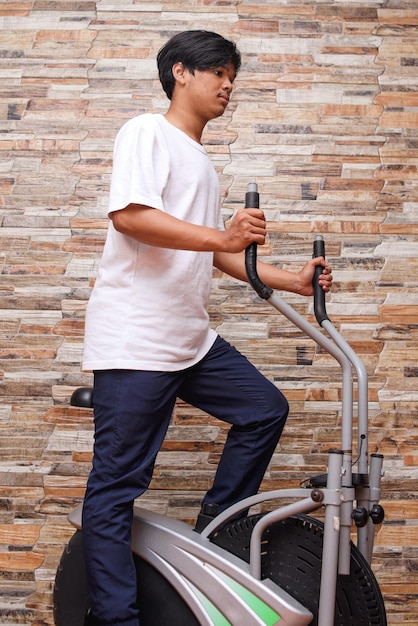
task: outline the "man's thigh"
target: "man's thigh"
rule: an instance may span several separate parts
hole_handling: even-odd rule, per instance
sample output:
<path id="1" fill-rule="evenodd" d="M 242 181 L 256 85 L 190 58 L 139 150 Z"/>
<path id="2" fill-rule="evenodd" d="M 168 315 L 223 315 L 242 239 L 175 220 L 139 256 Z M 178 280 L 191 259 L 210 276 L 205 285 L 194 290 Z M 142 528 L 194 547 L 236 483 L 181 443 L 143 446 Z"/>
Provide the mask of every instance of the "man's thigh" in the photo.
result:
<path id="1" fill-rule="evenodd" d="M 203 360 L 188 371 L 188 374 L 179 390 L 179 396 L 187 402 L 218 418 L 241 427 L 251 427 L 264 418 L 269 419 L 275 415 L 282 414 L 287 414 L 288 406 L 286 399 L 273 383 L 263 376 L 249 360 L 222 338 L 218 337 L 212 348 Z"/>
<path id="2" fill-rule="evenodd" d="M 95 371 L 94 393 L 95 448 L 94 467 L 111 480 L 138 465 L 146 466 L 153 461 L 160 448 L 169 424 L 176 397 L 179 381 L 175 374 L 170 373 L 129 370 Z"/>

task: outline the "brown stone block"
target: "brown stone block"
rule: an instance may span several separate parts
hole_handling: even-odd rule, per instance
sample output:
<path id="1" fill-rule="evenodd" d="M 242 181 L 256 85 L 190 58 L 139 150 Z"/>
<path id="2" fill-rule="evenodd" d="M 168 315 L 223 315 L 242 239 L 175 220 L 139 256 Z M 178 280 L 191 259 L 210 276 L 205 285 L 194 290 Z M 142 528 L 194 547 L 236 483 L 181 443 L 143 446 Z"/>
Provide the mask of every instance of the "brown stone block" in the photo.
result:
<path id="1" fill-rule="evenodd" d="M 305 398 L 306 391 L 303 389 L 297 389 L 287 388 L 284 384 L 279 387 L 286 397 L 289 402 L 292 406 L 297 402 L 302 402 Z M 292 411 L 293 414 L 293 408 Z"/>
<path id="2" fill-rule="evenodd" d="M 407 455 L 415 452 L 418 448 L 418 432 L 414 433 L 409 430 L 408 434 L 404 440 L 400 442 L 399 447 L 399 452 L 403 455 Z"/>
<path id="3" fill-rule="evenodd" d="M 394 429 L 399 428 L 416 428 L 416 415 L 417 403 L 413 406 L 404 408 L 398 407 L 396 402 L 387 402 L 380 400 L 379 404 L 381 411 L 379 415 L 374 417 L 372 421 L 373 425 L 378 428 Z"/>
<path id="4" fill-rule="evenodd" d="M 24 487 L 2 485 L 0 488 L 0 498 L 12 498 L 16 499 L 18 498 L 23 499 L 27 498 L 28 499 L 42 498 L 43 494 L 43 487 L 36 488 L 32 486 Z"/>
<path id="5" fill-rule="evenodd" d="M 418 480 L 409 477 L 409 475 L 397 477 L 393 477 L 386 473 L 385 480 L 385 493 L 396 493 L 402 498 L 414 498 L 418 489 Z M 379 450 L 380 453 L 380 447 Z"/>
<path id="6" fill-rule="evenodd" d="M 377 234 L 380 232 L 379 222 L 375 222 L 370 220 L 358 221 L 348 218 L 346 219 L 335 219 L 323 221 L 319 220 L 315 220 L 311 222 L 311 232 L 324 234 L 329 233 L 342 234 L 346 235 Z M 329 256 L 333 256 L 332 248 Z M 327 254 L 328 252 L 329 245 L 327 241 Z"/>
<path id="7" fill-rule="evenodd" d="M 75 336 L 84 337 L 84 320 L 65 319 L 54 326 L 53 330 L 54 334 L 67 336 L 68 337 Z"/>
<path id="8" fill-rule="evenodd" d="M 6 379 L 5 381 L 1 381 L 0 386 L 0 395 L 3 399 L 3 401 L 7 401 L 7 396 L 13 396 L 20 397 L 19 403 L 23 401 L 22 398 L 30 399 L 37 398 L 50 398 L 51 392 L 51 388 L 50 384 L 37 380 L 15 382 L 14 380 L 9 381 Z M 3 426 L 0 423 L 0 432 Z"/>
<path id="9" fill-rule="evenodd" d="M 308 389 L 306 393 L 306 401 L 329 402 L 339 402 L 341 399 L 341 390 L 338 388 L 327 388 L 325 389 Z"/>
<path id="10" fill-rule="evenodd" d="M 13 177 L 2 178 L 4 177 L 0 178 L 0 193 L 3 194 L 10 194 L 15 184 L 15 178 Z"/>
<path id="11" fill-rule="evenodd" d="M 413 519 L 418 518 L 418 501 L 415 499 L 411 500 L 407 500 L 397 499 L 396 501 L 386 500 L 382 501 L 382 505 L 385 509 L 386 517 L 391 520 L 398 520 L 401 522 L 408 519 Z"/>
<path id="12" fill-rule="evenodd" d="M 40 99 L 32 98 L 28 104 L 27 111 L 33 112 L 40 111 L 53 111 L 56 113 L 62 110 L 68 113 L 68 110 L 75 111 L 84 111 L 87 105 L 85 102 L 79 99 L 54 99 L 50 100 L 44 98 Z"/>
<path id="13" fill-rule="evenodd" d="M 93 413 L 92 409 L 84 409 L 75 407 L 59 406 L 53 406 L 45 413 L 44 421 L 48 423 L 61 424 L 90 424 L 93 420 Z"/>
<path id="14" fill-rule="evenodd" d="M 373 23 L 378 21 L 378 11 L 377 7 L 369 5 L 368 6 L 358 5 L 353 6 L 345 4 L 319 4 L 315 5 L 315 16 L 317 19 L 330 20 L 337 20 L 349 23 L 354 22 L 371 22 Z"/>
<path id="15" fill-rule="evenodd" d="M 29 15 L 32 8 L 32 2 L 25 2 L 24 0 L 16 1 L 6 1 L 1 4 L 0 15 L 9 16 L 15 15 L 20 17 Z"/>
<path id="16" fill-rule="evenodd" d="M 22 259 L 22 264 L 16 265 L 6 264 L 4 267 L 4 273 L 11 276 L 16 275 L 22 275 L 24 274 L 34 276 L 32 275 L 49 276 L 56 276 L 57 274 L 64 275 L 66 269 L 65 265 L 60 266 L 54 265 L 43 265 L 41 266 L 25 265 Z"/>
<path id="17" fill-rule="evenodd" d="M 418 223 L 394 224 L 396 223 L 388 224 L 384 224 L 380 225 L 379 229 L 382 234 L 405 235 L 403 236 L 412 235 L 418 235 Z"/>
<path id="18" fill-rule="evenodd" d="M 0 544 L 18 546 L 25 546 L 34 545 L 38 539 L 40 533 L 41 525 L 23 524 L 0 524 Z"/>
<path id="19" fill-rule="evenodd" d="M 33 3 L 33 11 L 45 11 L 53 13 L 54 12 L 94 12 L 96 9 L 96 3 L 92 0 L 82 0 L 82 3 L 78 0 L 35 0 Z"/>
<path id="20" fill-rule="evenodd" d="M 390 525 L 383 525 L 376 538 L 376 546 L 382 545 L 387 546 L 416 546 L 418 542 L 418 527 L 410 526 L 402 526 L 398 525 L 394 526 Z M 417 590 L 418 588 L 418 582 L 417 584 Z"/>
<path id="21" fill-rule="evenodd" d="M 107 230 L 109 223 L 109 218 L 81 218 L 78 216 L 70 219 L 70 225 L 73 230 Z"/>
<path id="22" fill-rule="evenodd" d="M 400 433 L 396 435 L 391 435 L 382 437 L 379 445 L 379 449 L 382 454 L 386 454 L 391 455 L 396 454 L 400 454 L 401 450 L 403 446 L 405 436 L 405 431 L 402 431 L 402 427 L 399 428 Z"/>
<path id="23" fill-rule="evenodd" d="M 331 178 L 326 177 L 321 183 L 321 190 L 330 191 L 348 191 L 356 194 L 361 191 L 370 191 L 374 193 L 370 197 L 375 197 L 375 192 L 380 192 L 382 189 L 384 184 L 382 180 L 368 179 L 357 179 L 351 178 L 347 179 Z"/>
<path id="24" fill-rule="evenodd" d="M 411 454 L 413 455 L 404 454 L 404 463 L 405 467 L 409 467 L 413 468 L 418 466 L 418 454 Z"/>
<path id="25" fill-rule="evenodd" d="M 418 15 L 416 11 L 412 9 L 406 8 L 400 8 L 398 9 L 393 7 L 387 8 L 378 8 L 378 15 L 380 24 L 384 24 L 393 25 L 398 28 L 403 25 L 409 26 L 414 25 L 418 25 Z"/>
<path id="26" fill-rule="evenodd" d="M 244 4 L 239 4 L 239 12 L 241 16 L 253 18 L 258 15 L 262 15 L 286 17 L 302 17 L 313 16 L 315 13 L 315 6 L 301 3 L 284 4 L 257 2 L 247 2 Z M 213 3 L 217 5 L 217 0 L 203 0 L 203 3 L 209 6 Z M 235 0 L 231 0 L 231 5 L 235 4 Z"/>
<path id="27" fill-rule="evenodd" d="M 93 455 L 93 453 L 92 452 L 80 451 L 74 451 L 72 455 L 72 458 L 74 462 L 79 463 L 91 463 Z"/>
<path id="28" fill-rule="evenodd" d="M 13 295 L 0 296 L 0 308 L 8 310 L 48 310 L 46 309 L 55 310 L 61 310 L 59 297 L 49 297 L 37 298 L 22 296 L 17 296 Z"/>
<path id="29" fill-rule="evenodd" d="M 55 331 L 53 330 L 54 326 L 49 324 L 27 324 L 22 322 L 20 325 L 20 331 L 22 334 L 33 335 L 49 335 Z"/>
<path id="30" fill-rule="evenodd" d="M 262 18 L 262 19 L 240 20 L 233 28 L 234 32 L 238 32 L 243 33 L 249 35 L 262 32 L 263 34 L 268 33 L 279 33 L 279 20 L 274 20 Z"/>
<path id="31" fill-rule="evenodd" d="M 57 500 L 63 499 L 67 501 L 71 498 L 74 499 L 83 497 L 85 492 L 85 485 L 78 487 L 67 487 L 45 488 L 45 497 Z"/>
<path id="32" fill-rule="evenodd" d="M 370 166 L 373 164 L 378 167 L 381 162 L 379 156 L 371 154 L 365 155 L 358 154 L 354 156 L 335 153 L 332 156 L 333 164 L 338 163 L 342 163 L 347 164 L 356 163 L 357 165 L 362 164 L 367 164 Z M 330 158 L 330 154 L 333 150 L 329 149 L 329 154 L 322 154 L 318 153 L 312 156 L 312 161 L 320 163 L 327 162 Z"/>
<path id="33" fill-rule="evenodd" d="M 418 106 L 418 92 L 398 91 L 382 91 L 374 97 L 374 102 L 385 107 L 414 107 Z"/>
<path id="34" fill-rule="evenodd" d="M 26 487 L 31 486 L 41 487 L 43 483 L 43 474 L 49 470 L 50 466 L 39 464 L 35 465 L 29 462 L 26 464 L 18 462 L 15 465 L 11 464 L 6 464 L 4 471 L 0 472 L 0 475 L 2 483 L 9 486 L 13 485 Z M 22 471 L 22 468 L 26 469 L 26 471 Z"/>
<path id="35" fill-rule="evenodd" d="M 388 324 L 394 323 L 413 324 L 417 323 L 418 317 L 418 305 L 408 304 L 403 305 L 401 304 L 392 305 L 384 304 L 379 306 L 380 317 L 382 322 Z"/>
<path id="36" fill-rule="evenodd" d="M 415 112 L 403 111 L 384 111 L 381 116 L 379 125 L 381 129 L 387 128 L 391 128 L 408 129 L 406 128 L 414 129 L 418 128 L 418 116 Z"/>
<path id="37" fill-rule="evenodd" d="M 338 21 L 314 20 L 307 22 L 301 23 L 300 20 L 296 20 L 294 25 L 290 28 L 281 29 L 281 31 L 298 36 L 316 36 L 321 33 L 326 34 L 334 34 L 339 35 L 342 31 L 342 25 Z"/>
<path id="38" fill-rule="evenodd" d="M 76 30 L 66 29 L 58 30 L 54 29 L 48 30 L 43 30 L 41 29 L 36 32 L 35 43 L 50 41 L 56 43 L 66 43 L 68 42 L 74 45 L 80 42 L 91 43 L 96 38 L 96 34 L 93 30 L 85 29 Z"/>
<path id="39" fill-rule="evenodd" d="M 324 46 L 320 48 L 321 54 L 330 54 L 353 55 L 359 54 L 362 55 L 371 55 L 375 56 L 378 52 L 378 48 L 373 46 L 344 46 L 337 45 L 333 46 Z"/>
<path id="40" fill-rule="evenodd" d="M 4 140 L 0 140 L 0 151 L 7 152 L 13 149 L 14 141 L 8 139 L 6 140 L 2 139 Z"/>
<path id="41" fill-rule="evenodd" d="M 63 245 L 63 250 L 68 251 L 81 253 L 82 252 L 102 252 L 105 239 L 105 233 L 102 237 L 97 237 L 90 235 L 86 235 L 82 237 L 78 236 L 71 237 L 71 238 L 66 240 L 66 241 Z"/>
<path id="42" fill-rule="evenodd" d="M 418 152 L 414 150 L 409 149 L 407 145 L 403 145 L 400 141 L 399 145 L 387 145 L 381 149 L 381 155 L 382 165 L 390 167 L 390 166 L 395 167 L 400 165 L 405 166 L 412 166 L 416 165 L 418 158 Z M 400 188 L 395 186 L 401 184 L 392 181 L 388 181 L 388 186 L 385 190 L 386 193 L 392 190 L 399 193 Z"/>
<path id="43" fill-rule="evenodd" d="M 312 232 L 312 224 L 310 220 L 302 220 L 298 222 L 267 222 L 267 232 L 292 233 L 290 234 L 299 233 L 308 233 Z M 268 215 L 267 211 L 265 211 L 267 219 L 268 219 Z"/>
<path id="44" fill-rule="evenodd" d="M 103 155 L 97 156 L 91 151 L 85 154 L 85 158 L 82 159 L 77 163 L 72 166 L 72 172 L 75 173 L 84 175 L 87 180 L 91 180 L 97 184 L 97 174 L 110 174 L 112 166 L 112 161 L 107 158 L 103 158 Z M 102 180 L 100 184 L 104 184 Z"/>
<path id="45" fill-rule="evenodd" d="M 4 553 L 0 552 L 0 569 L 4 571 L 33 571 L 42 565 L 44 558 L 44 556 L 40 554 L 35 554 L 32 552 L 21 551 L 23 552 L 8 552 Z"/>
<path id="46" fill-rule="evenodd" d="M 143 59 L 148 57 L 150 49 L 138 47 L 130 47 L 126 46 L 122 47 L 112 47 L 110 44 L 106 47 L 100 44 L 100 43 L 97 39 L 87 55 L 88 58 L 99 59 Z"/>
<path id="47" fill-rule="evenodd" d="M 30 337 L 26 336 L 25 338 L 15 337 L 11 342 L 5 341 L 3 347 L 0 347 L 0 359 L 50 359 L 54 357 L 61 342 L 50 336 L 45 335 L 41 337 Z"/>
<path id="48" fill-rule="evenodd" d="M 63 497 L 61 498 L 43 498 L 38 506 L 39 513 L 43 515 L 50 516 L 67 516 L 71 510 L 80 504 L 81 499 L 77 497 L 73 498 L 67 498 Z"/>

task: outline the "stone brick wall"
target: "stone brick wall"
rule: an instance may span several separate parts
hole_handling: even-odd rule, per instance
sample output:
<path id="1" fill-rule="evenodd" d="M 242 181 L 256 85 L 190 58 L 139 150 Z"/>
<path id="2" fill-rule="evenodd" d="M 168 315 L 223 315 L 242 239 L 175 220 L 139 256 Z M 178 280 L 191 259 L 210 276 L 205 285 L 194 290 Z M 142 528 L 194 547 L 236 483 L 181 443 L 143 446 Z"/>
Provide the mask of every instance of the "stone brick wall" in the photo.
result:
<path id="1" fill-rule="evenodd" d="M 311 254 L 314 235 L 323 232 L 336 281 L 327 305 L 330 316 L 365 361 L 370 379 L 370 450 L 385 454 L 384 504 L 388 515 L 377 535 L 374 568 L 384 594 L 390 624 L 418 624 L 418 506 L 417 502 L 418 460 L 418 309 L 417 280 L 418 258 L 418 2 L 413 0 L 225 0 L 155 1 L 113 0 L 1 0 L 0 5 L 0 395 L 0 624 L 52 624 L 51 591 L 59 555 L 72 532 L 65 516 L 81 500 L 91 460 L 92 420 L 90 412 L 67 406 L 73 388 L 92 382 L 89 374 L 80 373 L 84 310 L 94 279 L 105 235 L 107 199 L 114 135 L 125 120 L 143 111 L 165 111 L 167 103 L 156 77 L 155 55 L 167 38 L 179 30 L 198 28 L 215 30 L 237 41 L 244 57 L 234 97 L 226 115 L 209 126 L 204 139 L 221 178 L 225 217 L 242 204 L 247 182 L 257 180 L 269 224 L 269 240 L 259 253 L 286 268 L 298 269 Z M 268 305 L 261 302 L 248 287 L 215 272 L 210 310 L 212 323 L 285 392 L 291 404 L 291 416 L 262 488 L 297 485 L 308 475 L 323 471 L 328 447 L 338 442 L 341 392 L 338 367 Z M 159 456 L 151 491 L 142 498 L 146 506 L 192 522 L 202 495 L 209 485 L 226 435 L 222 424 L 179 402 L 167 439 Z M 287 300 L 312 321 L 311 302 L 291 294 Z"/>

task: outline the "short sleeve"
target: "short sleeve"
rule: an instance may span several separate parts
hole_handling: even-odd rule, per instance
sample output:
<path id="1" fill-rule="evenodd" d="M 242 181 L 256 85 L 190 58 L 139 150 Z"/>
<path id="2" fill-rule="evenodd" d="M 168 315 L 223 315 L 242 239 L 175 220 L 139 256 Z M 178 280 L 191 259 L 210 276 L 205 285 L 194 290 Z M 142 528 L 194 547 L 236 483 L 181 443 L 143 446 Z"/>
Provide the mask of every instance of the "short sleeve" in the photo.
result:
<path id="1" fill-rule="evenodd" d="M 145 205 L 164 210 L 162 195 L 169 175 L 169 154 L 164 144 L 164 138 L 161 132 L 153 120 L 153 115 L 138 115 L 123 126 L 117 135 L 114 148 L 112 176 L 109 200 L 109 213 L 120 210 L 132 203 Z"/>

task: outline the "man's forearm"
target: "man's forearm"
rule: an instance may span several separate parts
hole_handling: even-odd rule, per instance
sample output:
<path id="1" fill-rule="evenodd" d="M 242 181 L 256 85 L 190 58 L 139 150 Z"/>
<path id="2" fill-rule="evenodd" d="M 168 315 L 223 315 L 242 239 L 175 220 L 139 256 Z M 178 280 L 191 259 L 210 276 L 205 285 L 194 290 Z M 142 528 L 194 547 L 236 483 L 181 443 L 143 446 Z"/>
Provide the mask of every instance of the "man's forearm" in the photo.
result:
<path id="1" fill-rule="evenodd" d="M 257 271 L 261 280 L 267 285 L 273 289 L 299 293 L 301 288 L 298 274 L 281 269 L 267 263 L 257 260 Z M 217 268 L 235 278 L 248 282 L 245 267 L 245 252 L 232 254 L 231 253 L 215 253 L 214 260 L 214 264 Z"/>
<path id="2" fill-rule="evenodd" d="M 116 229 L 120 232 L 146 244 L 158 247 L 186 250 L 235 253 L 244 250 L 252 241 L 262 245 L 265 240 L 265 222 L 263 213 L 257 209 L 246 209 L 238 210 L 227 230 L 220 230 L 190 223 L 177 218 L 158 209 L 142 205 L 131 204 L 123 209 L 113 212 L 110 216 Z"/>
<path id="3" fill-rule="evenodd" d="M 327 292 L 330 290 L 332 282 L 332 275 L 330 266 L 323 257 L 316 257 L 308 260 L 299 272 L 291 272 L 275 267 L 274 265 L 257 260 L 257 271 L 259 276 L 263 283 L 275 290 L 282 290 L 295 293 L 306 296 L 313 296 L 313 288 L 312 283 L 314 278 L 316 266 L 321 265 L 323 267 L 318 279 L 320 286 Z M 238 254 L 230 254 L 221 252 L 214 255 L 214 265 L 222 271 L 232 276 L 241 280 L 247 280 L 245 268 L 245 252 Z"/>
<path id="4" fill-rule="evenodd" d="M 222 250 L 223 242 L 222 231 L 202 226 L 198 226 L 178 219 L 157 209 L 140 205 L 130 205 L 124 209 L 115 212 L 110 216 L 116 230 L 137 240 L 148 245 L 165 248 L 201 251 L 209 251 Z"/>

